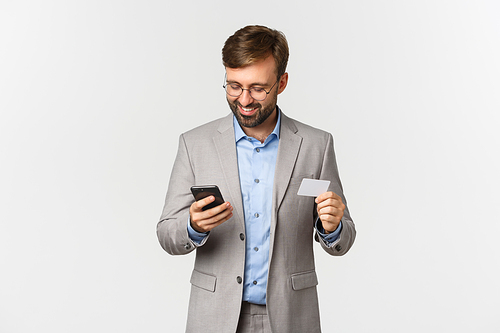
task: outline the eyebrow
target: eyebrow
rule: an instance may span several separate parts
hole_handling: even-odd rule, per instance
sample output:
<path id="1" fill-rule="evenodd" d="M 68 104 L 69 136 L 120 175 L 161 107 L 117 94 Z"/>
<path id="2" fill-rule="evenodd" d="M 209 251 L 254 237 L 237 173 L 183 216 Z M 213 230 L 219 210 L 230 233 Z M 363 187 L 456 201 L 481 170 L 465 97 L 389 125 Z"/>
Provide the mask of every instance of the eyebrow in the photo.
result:
<path id="1" fill-rule="evenodd" d="M 262 83 L 254 82 L 256 83 L 252 83 L 251 82 L 250 87 L 255 86 L 269 86 L 269 84 L 267 83 Z M 234 80 L 227 80 L 226 78 L 226 83 L 235 83 L 241 86 L 243 86 L 242 84 Z"/>

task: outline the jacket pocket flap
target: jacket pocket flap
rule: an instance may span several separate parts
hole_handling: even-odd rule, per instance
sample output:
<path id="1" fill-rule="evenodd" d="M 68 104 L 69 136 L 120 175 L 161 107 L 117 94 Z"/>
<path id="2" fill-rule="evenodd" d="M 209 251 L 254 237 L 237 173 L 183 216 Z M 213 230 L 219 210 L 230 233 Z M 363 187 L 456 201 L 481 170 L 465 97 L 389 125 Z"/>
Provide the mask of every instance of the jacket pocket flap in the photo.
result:
<path id="1" fill-rule="evenodd" d="M 318 284 L 317 276 L 315 271 L 307 271 L 309 272 L 305 272 L 294 274 L 291 276 L 292 286 L 293 290 L 299 290 L 315 286 Z"/>
<path id="2" fill-rule="evenodd" d="M 215 292 L 216 281 L 216 277 L 208 274 L 202 273 L 196 270 L 193 270 L 190 281 L 191 284 L 198 287 L 208 291 Z"/>

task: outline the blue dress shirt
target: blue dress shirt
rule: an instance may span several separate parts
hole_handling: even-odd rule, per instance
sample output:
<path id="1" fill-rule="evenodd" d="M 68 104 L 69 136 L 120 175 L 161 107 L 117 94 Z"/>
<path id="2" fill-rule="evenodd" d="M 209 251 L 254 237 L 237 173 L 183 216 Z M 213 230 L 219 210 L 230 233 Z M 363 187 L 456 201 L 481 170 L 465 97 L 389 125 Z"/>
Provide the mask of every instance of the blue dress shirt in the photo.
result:
<path id="1" fill-rule="evenodd" d="M 281 118 L 278 114 L 278 121 L 273 131 L 263 143 L 245 134 L 234 117 L 234 124 L 241 192 L 244 210 L 246 242 L 245 265 L 243 293 L 243 300 L 255 304 L 266 304 L 266 292 L 269 257 L 269 240 L 272 211 L 272 199 L 274 175 L 279 142 L 280 124 Z"/>
<path id="2" fill-rule="evenodd" d="M 244 210 L 246 242 L 243 300 L 255 304 L 266 304 L 266 292 L 269 256 L 269 240 L 272 211 L 272 196 L 276 161 L 278 150 L 281 119 L 279 108 L 278 109 L 278 121 L 273 131 L 263 143 L 256 139 L 246 135 L 234 117 L 233 117 L 241 192 Z M 332 243 L 337 240 L 341 230 L 341 224 L 332 234 L 326 234 L 319 219 L 315 223 L 319 234 L 327 243 Z M 188 222 L 188 229 L 189 237 L 199 245 L 209 233 L 196 232 Z"/>

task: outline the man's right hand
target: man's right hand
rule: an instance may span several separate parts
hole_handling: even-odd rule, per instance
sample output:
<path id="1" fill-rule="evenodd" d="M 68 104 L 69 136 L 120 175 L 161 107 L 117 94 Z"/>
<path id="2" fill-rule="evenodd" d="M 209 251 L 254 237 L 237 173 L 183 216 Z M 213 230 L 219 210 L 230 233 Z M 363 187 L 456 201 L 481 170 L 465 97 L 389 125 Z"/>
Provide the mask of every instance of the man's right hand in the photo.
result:
<path id="1" fill-rule="evenodd" d="M 229 202 L 226 202 L 218 206 L 203 212 L 202 208 L 215 200 L 214 196 L 209 196 L 205 198 L 195 202 L 190 206 L 190 219 L 192 228 L 197 232 L 204 233 L 209 231 L 231 218 L 233 216 L 232 211 L 233 209 Z"/>

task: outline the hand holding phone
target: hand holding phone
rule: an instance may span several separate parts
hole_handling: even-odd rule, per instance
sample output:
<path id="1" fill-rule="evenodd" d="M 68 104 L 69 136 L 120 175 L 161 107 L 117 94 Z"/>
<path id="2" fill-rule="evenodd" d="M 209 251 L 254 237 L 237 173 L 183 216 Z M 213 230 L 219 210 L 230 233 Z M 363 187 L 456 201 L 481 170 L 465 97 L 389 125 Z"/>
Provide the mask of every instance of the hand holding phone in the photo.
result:
<path id="1" fill-rule="evenodd" d="M 191 191 L 196 201 L 198 201 L 211 195 L 215 196 L 215 200 L 211 203 L 207 205 L 202 208 L 203 211 L 213 208 L 224 203 L 224 200 L 218 186 L 214 185 L 206 185 L 204 186 L 192 186 Z"/>
<path id="2" fill-rule="evenodd" d="M 224 202 L 219 189 L 216 185 L 210 185 L 206 186 L 194 186 L 190 188 L 196 201 L 190 206 L 190 219 L 192 228 L 197 231 L 203 233 L 207 232 L 231 218 L 233 209 L 229 202 Z"/>

